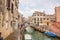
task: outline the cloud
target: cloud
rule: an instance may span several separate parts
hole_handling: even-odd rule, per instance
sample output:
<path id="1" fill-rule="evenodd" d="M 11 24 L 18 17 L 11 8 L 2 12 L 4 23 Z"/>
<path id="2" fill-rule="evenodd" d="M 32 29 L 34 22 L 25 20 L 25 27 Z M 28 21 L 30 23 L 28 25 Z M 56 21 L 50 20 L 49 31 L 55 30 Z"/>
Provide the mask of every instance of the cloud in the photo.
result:
<path id="1" fill-rule="evenodd" d="M 31 11 L 37 10 L 41 11 L 45 10 L 47 14 L 53 14 L 54 12 L 55 5 L 56 6 L 60 6 L 60 0 L 20 0 L 19 3 L 20 1 L 19 6 L 19 10 L 24 13 L 21 13 L 25 16 L 23 17 L 27 17 L 32 15 L 34 13 Z"/>

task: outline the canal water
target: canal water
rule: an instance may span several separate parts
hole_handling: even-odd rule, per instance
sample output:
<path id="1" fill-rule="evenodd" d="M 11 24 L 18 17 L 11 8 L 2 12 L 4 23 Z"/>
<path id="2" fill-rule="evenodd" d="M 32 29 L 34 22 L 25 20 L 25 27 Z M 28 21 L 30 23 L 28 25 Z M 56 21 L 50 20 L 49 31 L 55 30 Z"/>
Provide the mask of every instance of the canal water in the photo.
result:
<path id="1" fill-rule="evenodd" d="M 57 38 L 49 37 L 45 35 L 45 34 L 35 30 L 32 32 L 31 33 L 26 31 L 25 29 L 24 34 L 24 36 L 26 35 L 25 34 L 29 34 L 31 37 L 29 40 L 60 40 Z M 24 39 L 25 40 L 28 40 L 26 39 L 25 38 L 25 36 Z M 27 36 L 27 38 L 28 38 L 28 37 Z"/>

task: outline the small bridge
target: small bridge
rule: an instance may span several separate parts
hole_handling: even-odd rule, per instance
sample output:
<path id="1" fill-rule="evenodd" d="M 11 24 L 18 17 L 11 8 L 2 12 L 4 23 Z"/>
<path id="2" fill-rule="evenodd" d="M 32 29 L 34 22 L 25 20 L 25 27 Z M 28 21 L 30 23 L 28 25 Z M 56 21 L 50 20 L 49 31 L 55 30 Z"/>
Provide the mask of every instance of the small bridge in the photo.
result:
<path id="1" fill-rule="evenodd" d="M 39 31 L 42 32 L 43 32 L 47 29 L 46 26 L 41 26 L 39 27 L 34 24 L 32 24 L 25 22 L 25 23 L 20 25 L 19 28 L 20 26 L 20 40 L 23 40 L 24 32 L 25 28 L 30 26 L 30 27 L 34 28 L 34 29 Z"/>

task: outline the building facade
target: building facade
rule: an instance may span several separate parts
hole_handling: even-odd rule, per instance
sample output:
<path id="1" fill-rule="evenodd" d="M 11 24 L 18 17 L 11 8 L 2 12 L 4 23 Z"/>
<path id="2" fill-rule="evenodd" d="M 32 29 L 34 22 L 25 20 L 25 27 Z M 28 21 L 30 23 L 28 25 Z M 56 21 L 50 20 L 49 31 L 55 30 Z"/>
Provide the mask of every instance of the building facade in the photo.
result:
<path id="1" fill-rule="evenodd" d="M 23 16 L 20 12 L 19 14 L 19 23 L 22 24 L 22 20 Z"/>
<path id="2" fill-rule="evenodd" d="M 23 22 L 22 18 L 23 20 L 23 16 L 20 12 L 18 17 L 19 19 L 19 27 L 18 25 L 19 29 L 21 29 L 21 25 Z"/>
<path id="3" fill-rule="evenodd" d="M 55 12 L 56 18 L 56 22 L 60 22 L 60 5 L 59 7 L 55 7 Z"/>
<path id="4" fill-rule="evenodd" d="M 53 15 L 46 15 L 45 12 L 41 12 L 35 11 L 32 16 L 32 22 L 38 25 L 39 26 L 41 24 L 45 25 L 50 26 L 50 22 L 56 21 L 55 20 L 55 16 Z"/>
<path id="5" fill-rule="evenodd" d="M 3 38 L 5 38 L 16 29 L 17 29 L 18 25 L 18 0 L 0 0 L 0 31 L 2 34 Z"/>
<path id="6" fill-rule="evenodd" d="M 32 16 L 29 16 L 28 18 L 28 22 L 32 23 Z"/>
<path id="7" fill-rule="evenodd" d="M 55 13 L 56 21 L 51 23 L 53 24 L 50 26 L 50 31 L 54 33 L 58 36 L 60 37 L 60 6 L 56 7 L 55 8 Z"/>

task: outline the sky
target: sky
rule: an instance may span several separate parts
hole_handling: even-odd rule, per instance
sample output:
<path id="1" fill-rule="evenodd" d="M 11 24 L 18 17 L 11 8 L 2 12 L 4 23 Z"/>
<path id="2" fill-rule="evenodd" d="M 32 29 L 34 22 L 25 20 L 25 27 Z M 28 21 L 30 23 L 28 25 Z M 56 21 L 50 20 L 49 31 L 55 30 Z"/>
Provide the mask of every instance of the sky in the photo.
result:
<path id="1" fill-rule="evenodd" d="M 18 9 L 21 14 L 23 14 L 24 17 L 29 18 L 27 17 L 32 15 L 34 11 L 38 11 L 43 12 L 44 10 L 46 14 L 54 14 L 54 8 L 60 6 L 60 0 L 19 0 L 19 5 Z"/>

